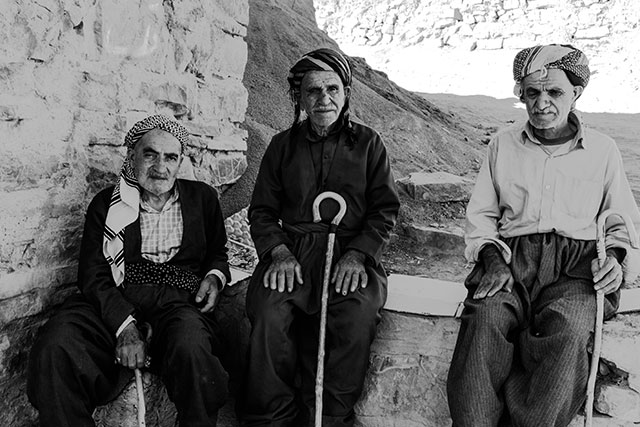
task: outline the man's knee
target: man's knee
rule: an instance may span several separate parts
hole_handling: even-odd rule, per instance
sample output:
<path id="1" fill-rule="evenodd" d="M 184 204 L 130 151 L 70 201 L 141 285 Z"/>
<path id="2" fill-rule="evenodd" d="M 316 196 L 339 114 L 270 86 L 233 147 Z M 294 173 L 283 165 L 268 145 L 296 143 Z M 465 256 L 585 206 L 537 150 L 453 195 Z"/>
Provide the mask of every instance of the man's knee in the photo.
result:
<path id="1" fill-rule="evenodd" d="M 518 313 L 517 315 L 518 306 L 516 298 L 513 294 L 505 292 L 499 292 L 493 296 L 480 299 L 474 299 L 468 298 L 465 301 L 465 309 L 462 316 L 463 322 L 474 330 L 479 332 L 484 330 L 496 328 L 506 334 L 510 330 L 517 324 Z"/>

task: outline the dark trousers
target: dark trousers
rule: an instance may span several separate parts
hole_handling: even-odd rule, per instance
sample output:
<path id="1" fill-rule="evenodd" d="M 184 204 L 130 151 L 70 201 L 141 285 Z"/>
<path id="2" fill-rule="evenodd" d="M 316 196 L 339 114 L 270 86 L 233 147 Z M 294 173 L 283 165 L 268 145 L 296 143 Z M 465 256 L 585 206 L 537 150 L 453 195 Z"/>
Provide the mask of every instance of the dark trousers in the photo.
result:
<path id="1" fill-rule="evenodd" d="M 471 296 L 484 273 L 483 265 L 478 262 L 465 283 L 469 289 L 457 342 L 449 373 L 447 390 L 450 410 L 454 427 L 489 427 L 500 426 L 535 427 L 567 427 L 584 401 L 589 363 L 587 351 L 587 343 L 595 322 L 595 295 L 590 267 L 591 260 L 595 257 L 594 242 L 576 241 L 552 234 L 520 237 L 507 241 L 514 253 L 511 266 L 516 284 L 512 293 L 499 292 L 493 297 L 475 300 Z"/>
<path id="2" fill-rule="evenodd" d="M 259 264 L 250 284 L 247 295 L 247 312 L 252 328 L 250 338 L 244 400 L 242 407 L 245 426 L 304 427 L 309 419 L 313 420 L 315 401 L 314 389 L 316 376 L 323 250 L 312 249 L 325 247 L 321 237 L 320 242 L 304 243 L 304 249 L 296 248 L 296 255 L 303 266 L 304 284 L 295 286 L 291 293 L 274 291 L 263 287 L 261 280 L 268 263 Z M 381 266 L 375 268 L 367 266 L 368 286 L 346 296 L 338 295 L 331 285 L 329 289 L 323 403 L 323 425 L 329 427 L 352 426 L 355 420 L 354 406 L 361 394 L 368 365 L 371 344 L 381 317 L 380 312 L 386 298 L 386 277 Z M 339 251 L 334 259 L 339 259 Z"/>
<path id="3" fill-rule="evenodd" d="M 93 426 L 92 412 L 96 406 L 112 400 L 131 377 L 132 371 L 114 363 L 116 339 L 106 328 L 93 306 L 80 295 L 72 295 L 40 331 L 30 355 L 27 390 L 30 401 L 39 411 L 41 426 L 67 426 L 74 427 Z M 152 326 L 153 336 L 149 349 L 152 360 L 152 370 L 160 375 L 166 387 L 168 395 L 177 407 L 180 426 L 215 426 L 218 409 L 224 404 L 227 394 L 228 376 L 215 354 L 219 347 L 209 319 L 202 315 L 190 302 L 190 295 L 185 291 L 166 286 L 132 285 L 123 290 L 125 297 L 135 305 L 137 321 L 147 321 Z"/>

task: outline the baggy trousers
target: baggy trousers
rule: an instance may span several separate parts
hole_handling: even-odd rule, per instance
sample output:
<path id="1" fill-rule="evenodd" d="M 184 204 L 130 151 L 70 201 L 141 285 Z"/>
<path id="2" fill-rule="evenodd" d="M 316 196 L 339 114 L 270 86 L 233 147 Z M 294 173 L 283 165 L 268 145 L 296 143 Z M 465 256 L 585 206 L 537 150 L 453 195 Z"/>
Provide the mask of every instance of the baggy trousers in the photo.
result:
<path id="1" fill-rule="evenodd" d="M 94 307 L 81 295 L 72 295 L 63 305 L 60 311 L 50 319 L 40 331 L 30 355 L 27 390 L 30 401 L 38 409 L 41 426 L 72 427 L 94 426 L 92 414 L 95 407 L 115 398 L 132 375 L 132 371 L 114 362 L 116 339 L 106 328 Z M 177 407 L 180 426 L 215 426 L 218 409 L 224 404 L 227 394 L 228 376 L 214 353 L 220 348 L 209 319 L 202 315 L 189 301 L 191 297 L 188 292 L 168 286 L 142 285 L 129 285 L 124 290 L 124 296 L 135 306 L 137 320 L 149 322 L 154 333 L 149 350 L 152 361 L 151 370 L 160 375 L 166 387 L 168 395 Z"/>
<path id="2" fill-rule="evenodd" d="M 262 278 L 270 262 L 260 262 L 253 276 L 247 294 L 247 313 L 252 326 L 245 383 L 244 421 L 246 426 L 303 427 L 314 412 L 315 400 L 314 388 L 317 363 L 319 320 L 326 240 L 326 233 L 308 233 L 303 236 L 295 236 L 293 252 L 302 267 L 304 284 L 295 286 L 292 292 L 279 292 L 263 287 Z M 344 296 L 336 293 L 334 285 L 329 287 L 323 404 L 323 426 L 352 426 L 355 420 L 354 406 L 362 391 L 372 342 L 381 317 L 380 313 L 386 299 L 386 276 L 382 267 L 367 265 L 368 285 Z M 334 254 L 334 262 L 341 256 L 341 244 L 337 242 Z"/>
<path id="3" fill-rule="evenodd" d="M 515 283 L 512 293 L 500 291 L 495 296 L 477 300 L 471 298 L 485 270 L 479 261 L 465 282 L 469 291 L 449 373 L 447 388 L 449 405 L 454 427 L 485 427 L 504 426 L 527 427 L 564 427 L 569 424 L 585 400 L 589 364 L 587 345 L 595 320 L 595 294 L 590 266 L 592 259 L 596 258 L 595 242 L 574 240 L 551 233 L 517 237 L 506 240 L 513 253 L 511 268 Z M 607 298 L 606 311 L 611 315 L 615 308 Z M 617 306 L 617 300 L 615 295 L 612 299 Z"/>

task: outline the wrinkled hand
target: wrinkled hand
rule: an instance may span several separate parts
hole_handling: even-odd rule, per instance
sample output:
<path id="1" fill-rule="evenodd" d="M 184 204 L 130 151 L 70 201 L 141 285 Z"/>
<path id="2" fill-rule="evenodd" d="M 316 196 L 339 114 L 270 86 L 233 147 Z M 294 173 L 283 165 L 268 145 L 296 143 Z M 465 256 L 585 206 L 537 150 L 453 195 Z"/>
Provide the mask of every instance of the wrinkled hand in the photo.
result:
<path id="1" fill-rule="evenodd" d="M 263 280 L 264 287 L 284 293 L 285 287 L 288 292 L 292 291 L 295 283 L 303 284 L 301 266 L 295 257 L 285 245 L 282 244 L 275 247 L 271 252 L 271 256 L 272 260 L 270 265 L 264 275 Z"/>
<path id="2" fill-rule="evenodd" d="M 485 273 L 480 282 L 473 296 L 473 299 L 480 299 L 493 296 L 498 292 L 502 290 L 507 292 L 511 292 L 513 288 L 514 282 L 513 276 L 510 267 L 507 265 L 498 249 L 493 245 L 487 245 L 481 250 L 481 255 L 485 268 Z"/>
<path id="3" fill-rule="evenodd" d="M 146 358 L 146 345 L 141 333 L 133 322 L 128 324 L 117 338 L 116 349 L 115 353 L 116 357 L 116 362 L 125 367 L 132 369 L 144 367 Z"/>
<path id="4" fill-rule="evenodd" d="M 346 296 L 348 292 L 355 292 L 359 287 L 366 288 L 368 279 L 364 265 L 365 259 L 365 254 L 355 250 L 349 250 L 344 254 L 336 264 L 334 268 L 334 272 L 331 278 L 331 283 L 335 285 L 336 292 Z"/>
<path id="5" fill-rule="evenodd" d="M 622 267 L 614 256 L 608 253 L 602 268 L 599 267 L 599 263 L 597 258 L 591 261 L 591 269 L 593 276 L 594 286 L 595 292 L 600 292 L 606 294 L 604 295 L 617 291 L 622 283 L 623 277 Z"/>
<path id="6" fill-rule="evenodd" d="M 203 314 L 213 310 L 217 302 L 221 286 L 220 279 L 214 274 L 210 274 L 203 279 L 200 285 L 198 292 L 196 293 L 195 302 L 199 305 L 204 302 L 204 305 L 199 309 Z"/>

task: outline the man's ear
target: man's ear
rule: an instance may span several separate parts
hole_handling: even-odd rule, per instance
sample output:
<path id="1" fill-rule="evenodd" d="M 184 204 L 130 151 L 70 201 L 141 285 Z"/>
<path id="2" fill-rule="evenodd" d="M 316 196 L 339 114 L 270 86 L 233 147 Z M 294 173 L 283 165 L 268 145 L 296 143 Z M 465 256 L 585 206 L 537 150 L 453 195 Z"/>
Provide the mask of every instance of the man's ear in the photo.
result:
<path id="1" fill-rule="evenodd" d="M 577 85 L 579 86 L 574 86 L 574 102 L 580 97 L 583 92 L 584 88 L 585 87 L 581 86 Z"/>
<path id="2" fill-rule="evenodd" d="M 344 89 L 345 98 L 349 99 L 351 91 L 351 87 L 349 86 L 345 86 Z"/>

